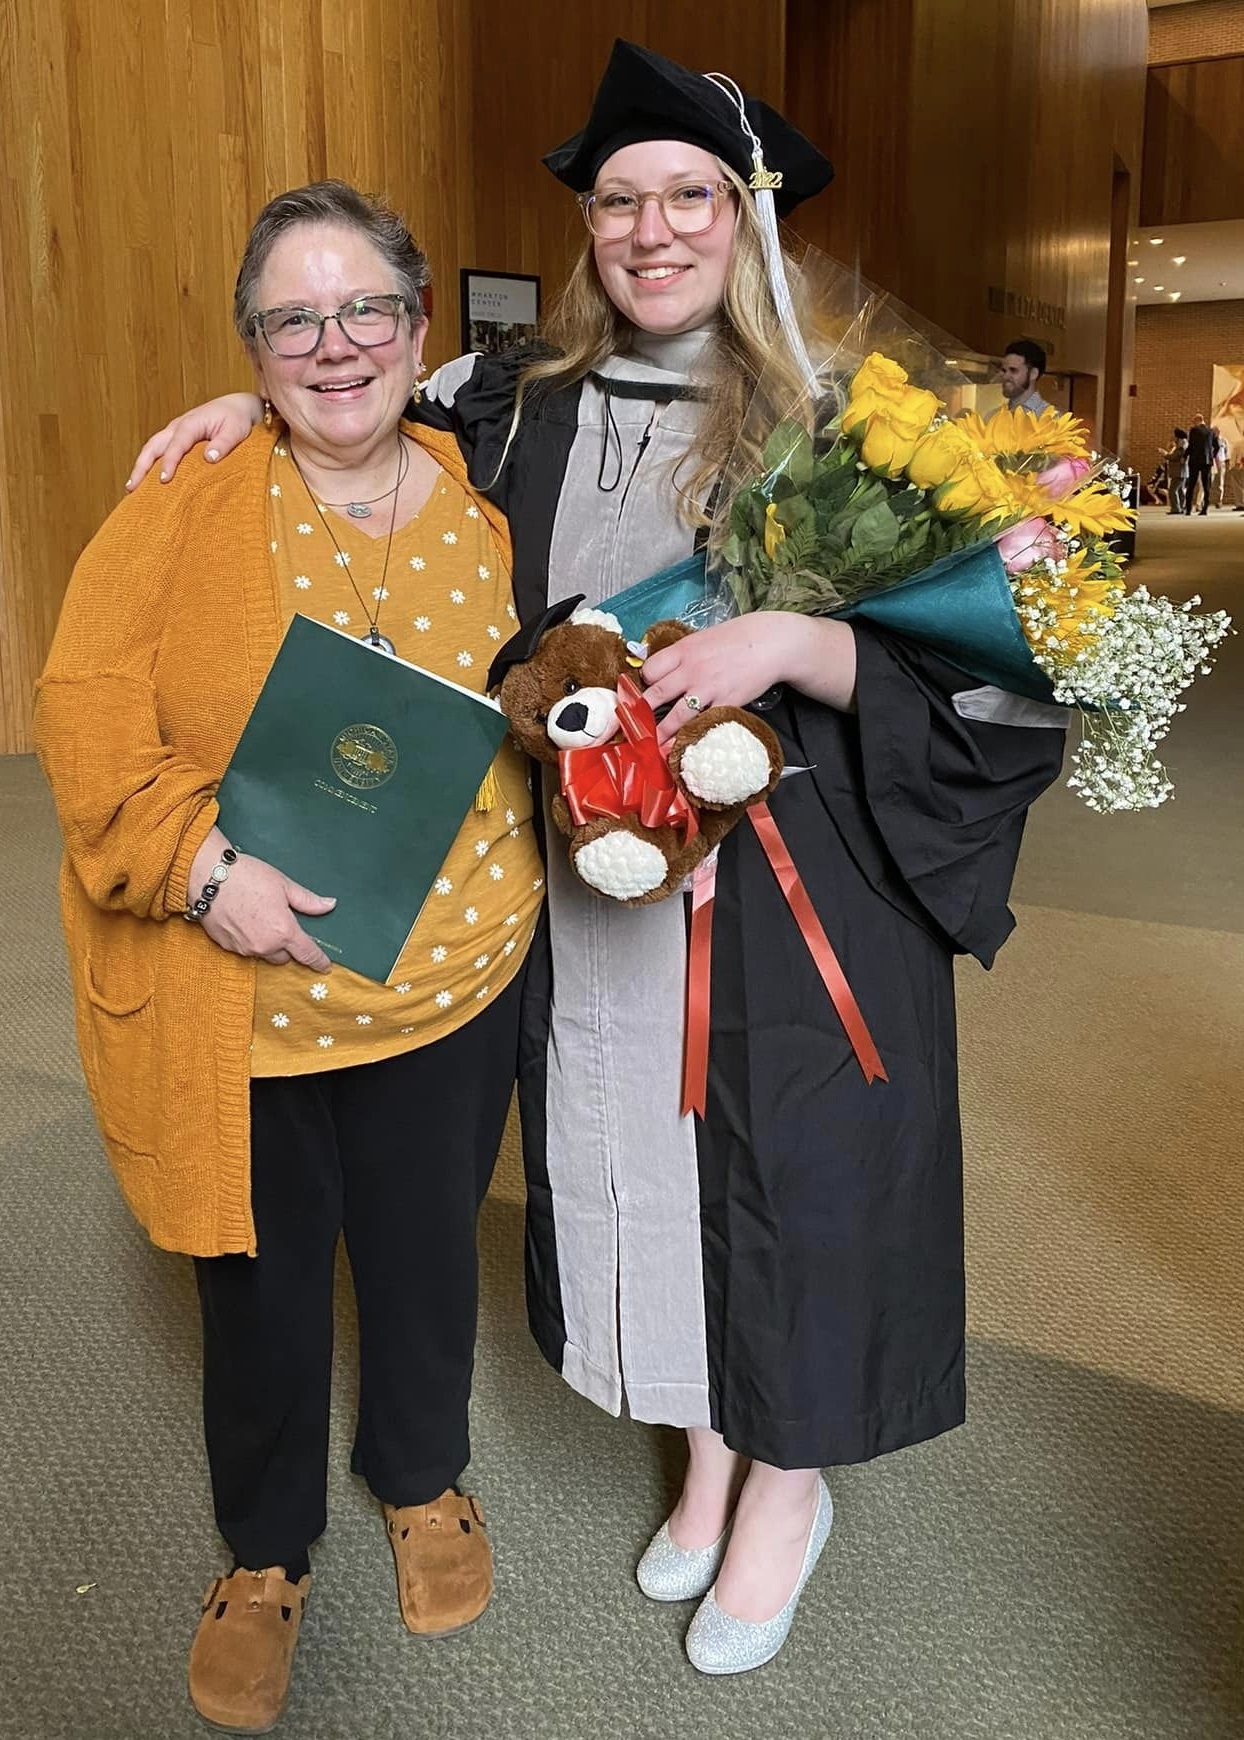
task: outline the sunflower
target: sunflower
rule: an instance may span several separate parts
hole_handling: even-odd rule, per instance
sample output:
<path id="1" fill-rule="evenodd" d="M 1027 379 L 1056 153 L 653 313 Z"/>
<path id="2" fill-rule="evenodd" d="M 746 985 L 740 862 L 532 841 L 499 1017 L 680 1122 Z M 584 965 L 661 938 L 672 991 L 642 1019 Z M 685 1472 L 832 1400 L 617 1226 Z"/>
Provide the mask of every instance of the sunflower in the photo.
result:
<path id="1" fill-rule="evenodd" d="M 979 440 L 984 451 L 1005 465 L 1031 467 L 1034 461 L 1043 462 L 1058 458 L 1089 459 L 1091 455 L 1086 425 L 1069 413 L 1061 413 L 1051 407 L 1037 415 L 1026 409 L 1014 410 L 1004 407 L 985 423 L 976 418 L 980 431 L 973 430 L 973 437 Z"/>
<path id="2" fill-rule="evenodd" d="M 1134 515 L 1117 494 L 1099 485 L 1094 484 L 1055 504 L 1047 511 L 1076 537 L 1106 537 L 1112 533 L 1128 529 L 1133 523 Z"/>
<path id="3" fill-rule="evenodd" d="M 1100 624 L 1113 615 L 1124 592 L 1117 579 L 1105 577 L 1096 558 L 1088 549 L 1075 552 L 1053 572 L 1043 564 L 1033 568 L 1013 583 L 1021 624 L 1032 648 L 1061 665 L 1073 663 L 1079 654 L 1091 647 Z"/>

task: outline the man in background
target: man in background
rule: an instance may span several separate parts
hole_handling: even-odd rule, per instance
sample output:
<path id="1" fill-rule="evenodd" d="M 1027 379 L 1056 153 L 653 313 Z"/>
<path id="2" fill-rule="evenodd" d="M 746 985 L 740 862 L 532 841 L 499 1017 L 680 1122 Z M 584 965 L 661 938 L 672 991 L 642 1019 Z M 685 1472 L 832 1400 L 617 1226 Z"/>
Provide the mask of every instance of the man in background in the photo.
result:
<path id="1" fill-rule="evenodd" d="M 1000 367 L 999 377 L 1006 408 L 1013 410 L 1027 410 L 1038 416 L 1051 407 L 1038 391 L 1038 383 L 1046 369 L 1047 359 L 1045 350 L 1034 341 L 1026 338 L 1020 338 L 1007 345 Z"/>
<path id="2" fill-rule="evenodd" d="M 1192 513 L 1197 484 L 1201 486 L 1201 503 L 1199 511 L 1203 516 L 1208 513 L 1217 442 L 1213 431 L 1199 414 L 1193 421 L 1188 432 L 1187 472 L 1183 509 L 1185 516 Z"/>

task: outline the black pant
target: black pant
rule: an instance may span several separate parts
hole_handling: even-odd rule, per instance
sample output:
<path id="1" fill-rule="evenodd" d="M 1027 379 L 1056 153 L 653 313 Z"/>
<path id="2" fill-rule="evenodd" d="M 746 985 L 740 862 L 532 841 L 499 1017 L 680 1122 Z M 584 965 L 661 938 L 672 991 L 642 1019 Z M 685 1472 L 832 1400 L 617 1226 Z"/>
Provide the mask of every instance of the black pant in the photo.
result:
<path id="1" fill-rule="evenodd" d="M 1213 465 L 1211 461 L 1201 465 L 1189 465 L 1184 490 L 1183 512 L 1187 515 L 1192 514 L 1197 482 L 1201 484 L 1201 513 L 1207 513 L 1209 505 Z"/>
<path id="2" fill-rule="evenodd" d="M 477 1305 L 476 1215 L 491 1179 L 514 1079 L 522 972 L 497 1000 L 449 1037 L 392 1059 L 304 1076 L 257 1078 L 252 1083 L 252 1201 L 259 1254 L 195 1259 L 204 1333 L 204 1421 L 217 1524 L 239 1563 L 252 1568 L 292 1563 L 325 1529 L 335 1249 L 344 1230 L 357 1301 L 360 1356 L 359 1408 L 351 1465 L 380 1500 L 399 1506 L 427 1502 L 453 1483 L 469 1459 L 467 1412 L 473 1366 Z"/>

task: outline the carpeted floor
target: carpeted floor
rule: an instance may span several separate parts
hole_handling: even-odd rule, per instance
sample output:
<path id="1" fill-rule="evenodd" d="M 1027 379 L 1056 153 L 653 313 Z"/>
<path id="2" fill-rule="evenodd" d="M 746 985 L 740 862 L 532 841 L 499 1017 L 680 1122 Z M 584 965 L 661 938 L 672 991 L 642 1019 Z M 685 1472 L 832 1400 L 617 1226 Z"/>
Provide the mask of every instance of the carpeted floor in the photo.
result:
<path id="1" fill-rule="evenodd" d="M 474 1414 L 475 1464 L 496 1540 L 499 1594 L 481 1625 L 445 1645 L 415 1643 L 401 1629 L 382 1524 L 346 1464 L 352 1392 L 352 1322 L 343 1286 L 329 1532 L 315 1554 L 316 1582 L 282 1733 L 292 1740 L 674 1740 L 786 1740 L 1228 1740 L 1244 1732 L 1244 1218 L 1240 1182 L 1244 1094 L 1244 880 L 1241 873 L 1243 643 L 1234 641 L 1178 726 L 1169 757 L 1179 794 L 1159 813 L 1105 821 L 1054 792 L 1034 812 L 1015 901 L 1021 927 L 990 976 L 968 966 L 960 976 L 970 1264 L 971 1402 L 968 1428 L 926 1447 L 832 1476 L 839 1521 L 779 1662 L 742 1680 L 703 1681 L 679 1652 L 689 1609 L 651 1607 L 633 1585 L 633 1562 L 677 1485 L 677 1438 L 607 1418 L 568 1392 L 538 1360 L 522 1324 L 521 1187 L 511 1130 L 482 1225 L 485 1289 Z M 3 1308 L 0 1526 L 0 1735 L 5 1740 L 131 1740 L 203 1733 L 184 1695 L 184 1661 L 202 1587 L 220 1564 L 197 1434 L 197 1312 L 188 1263 L 154 1251 L 128 1219 L 106 1173 L 80 1083 L 55 921 L 56 833 L 34 762 L 0 759 L 0 1035 L 0 1302 Z M 1244 516 L 1177 522 L 1144 515 L 1137 578 L 1244 612 Z"/>

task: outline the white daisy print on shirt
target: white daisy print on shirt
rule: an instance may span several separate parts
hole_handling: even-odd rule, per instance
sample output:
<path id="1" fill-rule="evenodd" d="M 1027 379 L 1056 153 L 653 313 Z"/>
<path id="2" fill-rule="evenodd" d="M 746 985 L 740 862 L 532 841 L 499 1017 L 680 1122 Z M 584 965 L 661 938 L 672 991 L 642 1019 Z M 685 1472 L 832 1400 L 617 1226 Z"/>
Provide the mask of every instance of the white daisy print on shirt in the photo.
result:
<path id="1" fill-rule="evenodd" d="M 333 1035 L 320 1035 L 317 1040 L 317 1044 L 320 1048 L 325 1049 L 331 1048 L 335 1042 Z"/>
<path id="2" fill-rule="evenodd" d="M 427 632 L 431 626 L 431 619 L 425 615 L 421 615 L 413 619 L 413 625 L 418 632 Z"/>
<path id="3" fill-rule="evenodd" d="M 373 588 L 372 596 L 375 601 L 380 602 L 387 600 L 390 594 L 387 588 L 382 586 Z"/>
<path id="4" fill-rule="evenodd" d="M 323 981 L 318 981 L 309 986 L 309 993 L 313 1000 L 322 1001 L 326 999 L 328 995 L 328 985 Z"/>
<path id="5" fill-rule="evenodd" d="M 296 588 L 303 590 L 309 589 L 312 583 L 309 577 L 305 575 L 296 575 L 294 581 Z"/>
<path id="6" fill-rule="evenodd" d="M 512 913 L 505 918 L 505 925 L 508 927 L 514 927 L 519 921 L 519 915 L 516 913 Z"/>
<path id="7" fill-rule="evenodd" d="M 444 1009 L 449 1007 L 453 1001 L 453 994 L 447 990 L 443 990 L 437 993 L 434 1000 L 438 1008 Z"/>
<path id="8" fill-rule="evenodd" d="M 270 495 L 275 498 L 280 498 L 282 495 L 282 490 L 279 483 L 273 483 L 270 487 Z"/>
<path id="9" fill-rule="evenodd" d="M 351 560 L 349 552 L 339 551 L 335 553 L 334 560 L 335 564 L 343 568 L 349 567 Z"/>
<path id="10" fill-rule="evenodd" d="M 343 610 L 338 610 L 333 613 L 333 622 L 339 626 L 347 626 L 351 620 L 348 612 Z"/>
<path id="11" fill-rule="evenodd" d="M 516 814 L 512 809 L 507 807 L 505 814 L 505 820 L 507 827 L 512 827 L 516 822 Z"/>
<path id="12" fill-rule="evenodd" d="M 477 568 L 477 573 L 480 580 L 485 581 L 491 579 L 491 569 L 485 565 L 481 564 Z"/>
<path id="13" fill-rule="evenodd" d="M 501 631 L 495 624 L 489 624 L 487 628 L 487 634 L 490 639 L 496 641 L 501 639 Z"/>
<path id="14" fill-rule="evenodd" d="M 442 964 L 447 958 L 448 951 L 446 947 L 442 945 L 435 945 L 430 952 L 430 958 L 434 964 Z"/>
<path id="15" fill-rule="evenodd" d="M 506 606 L 506 615 L 512 620 L 517 621 L 517 617 L 515 609 L 511 603 Z"/>
<path id="16" fill-rule="evenodd" d="M 477 857 L 482 858 L 487 855 L 489 848 L 489 840 L 482 839 L 475 842 L 474 850 Z"/>
<path id="17" fill-rule="evenodd" d="M 373 1020 L 372 1016 L 367 1014 L 360 1014 L 356 1016 L 356 1024 L 364 1027 L 372 1024 Z"/>
<path id="18" fill-rule="evenodd" d="M 412 990 L 412 984 L 408 981 L 403 981 L 396 984 L 393 988 L 398 995 L 406 995 Z"/>
<path id="19" fill-rule="evenodd" d="M 504 944 L 503 953 L 507 956 L 512 954 L 517 945 L 515 939 L 511 939 Z"/>
<path id="20" fill-rule="evenodd" d="M 475 958 L 474 964 L 475 970 L 481 970 L 487 967 L 490 961 L 490 956 L 487 954 L 483 954 Z"/>
<path id="21" fill-rule="evenodd" d="M 469 503 L 466 508 L 465 512 L 467 518 L 474 519 L 480 519 L 480 514 L 478 509 L 473 503 Z"/>
<path id="22" fill-rule="evenodd" d="M 505 874 L 504 869 L 501 864 L 494 862 L 489 866 L 489 876 L 494 881 L 499 881 L 503 879 Z"/>
<path id="23" fill-rule="evenodd" d="M 469 668 L 473 666 L 474 662 L 473 655 L 468 651 L 463 650 L 458 653 L 457 658 L 457 664 L 463 668 Z"/>
<path id="24" fill-rule="evenodd" d="M 275 553 L 279 547 L 278 541 L 274 539 L 270 541 L 270 549 L 272 553 Z"/>
<path id="25" fill-rule="evenodd" d="M 313 530 L 312 524 L 304 521 L 296 524 L 296 532 L 300 535 L 311 535 Z"/>
<path id="26" fill-rule="evenodd" d="M 289 1026 L 289 1017 L 287 1013 L 283 1012 L 275 1012 L 271 1018 L 271 1023 L 275 1028 L 282 1029 Z"/>
<path id="27" fill-rule="evenodd" d="M 533 880 L 533 891 L 539 891 L 544 885 L 544 880 L 542 877 L 538 877 Z"/>
<path id="28" fill-rule="evenodd" d="M 451 531 L 447 531 L 442 534 L 442 542 L 448 545 L 456 545 L 458 541 L 457 534 Z"/>
<path id="29" fill-rule="evenodd" d="M 476 1000 L 484 1000 L 488 995 L 490 990 L 490 986 L 484 985 L 476 994 Z"/>
<path id="30" fill-rule="evenodd" d="M 465 601 L 465 595 L 460 589 L 452 589 L 449 594 L 450 601 L 456 605 L 462 605 Z"/>
<path id="31" fill-rule="evenodd" d="M 426 560 L 421 556 L 415 556 L 410 559 L 409 566 L 416 571 L 422 571 L 426 569 Z"/>
<path id="32" fill-rule="evenodd" d="M 473 905 L 466 908 L 463 914 L 465 922 L 469 925 L 477 924 L 479 917 L 478 909 Z"/>
<path id="33" fill-rule="evenodd" d="M 453 882 L 448 876 L 442 876 L 437 878 L 434 884 L 434 890 L 439 895 L 447 895 L 453 891 Z"/>

